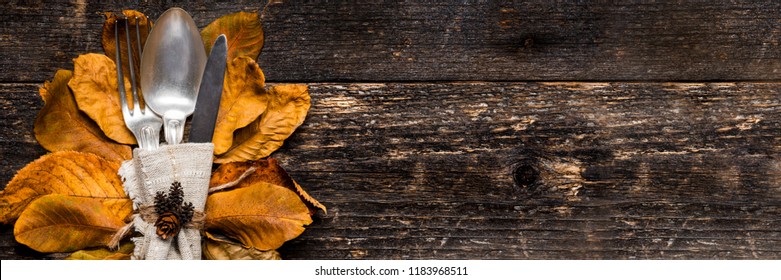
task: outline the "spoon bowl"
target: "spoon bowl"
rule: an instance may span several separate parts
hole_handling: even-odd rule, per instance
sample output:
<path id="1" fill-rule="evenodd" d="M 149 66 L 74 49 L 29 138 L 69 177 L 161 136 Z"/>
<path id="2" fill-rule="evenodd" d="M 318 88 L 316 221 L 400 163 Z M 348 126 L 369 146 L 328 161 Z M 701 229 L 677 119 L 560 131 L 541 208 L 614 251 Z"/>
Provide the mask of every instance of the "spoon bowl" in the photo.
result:
<path id="1" fill-rule="evenodd" d="M 163 118 L 165 137 L 167 144 L 177 144 L 181 142 L 183 136 L 185 119 L 193 113 L 198 94 L 198 90 L 207 59 L 204 46 L 198 29 L 190 15 L 181 8 L 171 8 L 162 14 L 157 21 L 154 28 L 147 39 L 141 59 L 140 76 L 140 84 L 148 107 Z"/>

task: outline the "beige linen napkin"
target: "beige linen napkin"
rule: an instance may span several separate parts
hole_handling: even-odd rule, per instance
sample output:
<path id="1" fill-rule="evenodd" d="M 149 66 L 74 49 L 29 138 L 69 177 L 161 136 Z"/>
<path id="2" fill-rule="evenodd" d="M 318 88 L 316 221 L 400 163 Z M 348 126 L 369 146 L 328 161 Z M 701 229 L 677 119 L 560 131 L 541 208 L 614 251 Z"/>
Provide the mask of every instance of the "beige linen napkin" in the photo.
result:
<path id="1" fill-rule="evenodd" d="M 125 191 L 132 200 L 135 210 L 146 208 L 155 204 L 155 197 L 158 192 L 168 193 L 174 182 L 180 182 L 184 192 L 184 203 L 192 203 L 195 213 L 200 213 L 204 211 L 212 165 L 212 156 L 214 147 L 212 143 L 187 143 L 174 145 L 162 145 L 159 149 L 149 150 L 133 149 L 133 159 L 123 162 L 118 172 L 123 181 Z M 201 259 L 201 229 L 190 226 L 183 226 L 177 235 L 166 240 L 157 235 L 154 223 L 144 219 L 143 215 L 135 215 L 133 225 L 142 236 L 131 238 L 135 244 L 134 259 L 183 259 L 188 260 Z"/>

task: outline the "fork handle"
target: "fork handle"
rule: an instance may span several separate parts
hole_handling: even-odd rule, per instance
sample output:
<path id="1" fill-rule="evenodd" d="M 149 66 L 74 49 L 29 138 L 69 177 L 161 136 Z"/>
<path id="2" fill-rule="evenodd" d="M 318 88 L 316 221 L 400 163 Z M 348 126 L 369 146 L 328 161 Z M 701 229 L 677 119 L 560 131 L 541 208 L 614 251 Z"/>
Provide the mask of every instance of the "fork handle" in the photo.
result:
<path id="1" fill-rule="evenodd" d="M 139 140 L 139 148 L 147 150 L 154 150 L 159 148 L 159 144 L 160 126 L 145 126 L 141 128 L 141 136 Z"/>

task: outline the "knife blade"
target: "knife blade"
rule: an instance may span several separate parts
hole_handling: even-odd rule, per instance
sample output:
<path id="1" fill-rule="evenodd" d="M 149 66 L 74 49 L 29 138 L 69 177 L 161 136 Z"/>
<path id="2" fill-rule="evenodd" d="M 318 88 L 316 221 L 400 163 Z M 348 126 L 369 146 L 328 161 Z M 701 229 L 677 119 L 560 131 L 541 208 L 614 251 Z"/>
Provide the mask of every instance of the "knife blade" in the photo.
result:
<path id="1" fill-rule="evenodd" d="M 220 105 L 220 101 L 223 88 L 224 77 L 227 61 L 227 43 L 226 36 L 223 34 L 216 39 L 214 44 L 208 57 L 200 85 L 195 108 L 192 119 L 188 141 L 191 143 L 204 143 L 211 142 Z"/>

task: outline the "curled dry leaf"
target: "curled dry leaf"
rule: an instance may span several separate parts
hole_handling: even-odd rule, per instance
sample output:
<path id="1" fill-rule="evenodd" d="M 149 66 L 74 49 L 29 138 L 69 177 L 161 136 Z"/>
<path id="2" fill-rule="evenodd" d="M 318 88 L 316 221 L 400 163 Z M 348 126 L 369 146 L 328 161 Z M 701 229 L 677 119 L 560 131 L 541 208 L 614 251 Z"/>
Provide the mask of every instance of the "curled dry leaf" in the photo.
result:
<path id="1" fill-rule="evenodd" d="M 136 74 L 140 65 L 140 56 L 138 55 L 138 47 L 136 35 L 136 27 L 138 27 L 138 32 L 142 48 L 153 25 L 143 13 L 133 10 L 124 10 L 121 15 L 109 12 L 103 13 L 106 19 L 103 24 L 101 41 L 105 53 L 113 62 L 115 59 L 115 55 L 117 43 L 117 39 L 115 38 L 114 27 L 117 23 L 118 18 L 128 18 L 128 27 L 131 31 L 129 35 L 131 36 L 131 47 L 133 50 L 133 56 Z M 121 57 L 122 61 L 128 61 L 127 50 L 127 36 L 124 21 L 120 21 L 121 24 L 118 27 L 118 33 Z M 129 73 L 129 63 L 123 63 L 123 73 Z"/>
<path id="2" fill-rule="evenodd" d="M 327 208 L 312 197 L 296 183 L 290 175 L 281 167 L 276 159 L 269 158 L 256 161 L 242 162 L 236 162 L 220 165 L 212 175 L 210 182 L 210 189 L 238 180 L 245 172 L 251 168 L 255 168 L 255 171 L 241 181 L 235 186 L 238 188 L 251 185 L 258 182 L 263 182 L 284 187 L 296 193 L 304 202 L 309 210 L 311 216 L 319 209 L 327 214 Z"/>
<path id="3" fill-rule="evenodd" d="M 115 232 L 125 225 L 124 219 L 132 213 L 132 200 L 125 198 L 119 199 L 75 196 L 58 194 L 49 194 L 41 197 L 33 201 L 20 215 L 14 227 L 14 234 L 18 242 L 40 252 L 71 252 L 89 247 L 106 246 Z"/>
<path id="4" fill-rule="evenodd" d="M 265 79 L 263 73 L 255 61 L 247 57 L 239 57 L 230 61 L 227 66 L 225 76 L 223 91 L 220 103 L 220 107 L 215 126 L 213 141 L 215 148 L 213 153 L 218 154 L 224 153 L 229 149 L 233 143 L 234 131 L 238 129 L 246 126 L 256 119 L 266 110 L 266 106 L 268 102 L 268 95 L 265 91 Z"/>
<path id="5" fill-rule="evenodd" d="M 124 144 L 136 144 L 135 138 L 131 131 L 125 125 L 120 105 L 120 100 L 118 88 L 116 67 L 114 63 L 109 57 L 99 54 L 85 54 L 74 59 L 74 75 L 68 84 L 72 90 L 80 110 L 87 114 L 91 119 L 95 121 L 105 134 L 111 139 Z M 125 80 L 126 93 L 131 94 L 129 81 Z M 132 100 L 132 96 L 128 95 L 128 100 Z"/>
<path id="6" fill-rule="evenodd" d="M 121 244 L 119 249 L 115 251 L 107 248 L 87 249 L 74 252 L 65 258 L 67 260 L 130 260 L 132 254 L 134 250 L 134 244 L 131 242 L 128 242 Z"/>
<path id="7" fill-rule="evenodd" d="M 233 147 L 224 154 L 215 159 L 215 163 L 223 164 L 230 162 L 257 160 L 268 156 L 280 147 L 283 143 L 304 120 L 310 105 L 310 98 L 307 85 L 302 85 L 291 84 L 275 86 L 269 90 L 269 100 L 267 108 L 263 115 L 244 128 L 237 130 Z"/>
<path id="8" fill-rule="evenodd" d="M 237 240 L 246 246 L 264 251 L 277 249 L 285 242 L 299 236 L 304 230 L 304 226 L 310 224 L 312 220 L 308 213 L 308 209 L 295 193 L 283 187 L 262 182 L 258 182 L 248 186 L 228 191 L 213 193 L 207 199 L 205 211 L 206 216 L 205 225 L 206 232 L 218 233 Z"/>
<path id="9" fill-rule="evenodd" d="M 44 101 L 44 106 L 37 116 L 34 127 L 35 136 L 40 144 L 49 151 L 65 151 L 70 150 L 97 154 L 111 161 L 119 162 L 131 158 L 131 150 L 129 146 L 119 144 L 106 137 L 100 129 L 91 119 L 78 109 L 74 96 L 68 87 L 68 83 L 72 76 L 72 71 L 58 70 L 52 82 L 46 82 L 39 91 Z"/>
<path id="10" fill-rule="evenodd" d="M 275 250 L 262 251 L 254 248 L 247 247 L 237 243 L 226 240 L 215 238 L 211 235 L 207 233 L 203 243 L 203 253 L 205 258 L 211 260 L 281 260 L 280 254 Z"/>
<path id="11" fill-rule="evenodd" d="M 67 152 L 58 152 L 46 155 L 29 164 L 17 173 L 0 194 L 0 222 L 7 223 L 14 221 L 30 202 L 46 194 L 63 194 L 83 197 L 120 199 L 127 198 L 123 190 L 122 184 L 117 172 L 120 164 L 111 162 L 93 154 L 69 151 Z"/>
<path id="12" fill-rule="evenodd" d="M 262 26 L 258 13 L 240 12 L 223 16 L 208 25 L 200 32 L 205 46 L 206 52 L 209 53 L 214 42 L 220 34 L 225 34 L 227 39 L 228 51 L 228 61 L 241 56 L 245 56 L 255 60 L 259 55 L 263 46 L 264 38 Z"/>

